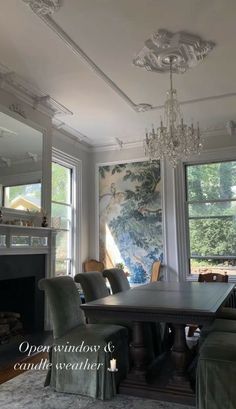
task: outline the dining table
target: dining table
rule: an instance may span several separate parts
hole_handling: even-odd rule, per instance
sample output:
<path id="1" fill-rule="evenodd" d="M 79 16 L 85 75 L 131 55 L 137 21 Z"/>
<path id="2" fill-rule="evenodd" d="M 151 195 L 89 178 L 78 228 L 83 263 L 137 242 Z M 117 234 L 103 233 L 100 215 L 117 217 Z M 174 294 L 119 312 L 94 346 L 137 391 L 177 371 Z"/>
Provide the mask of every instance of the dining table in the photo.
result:
<path id="1" fill-rule="evenodd" d="M 210 325 L 214 320 L 234 289 L 234 284 L 228 283 L 169 282 L 165 281 L 158 281 L 134 287 L 129 290 L 112 295 L 81 305 L 88 320 L 108 320 L 113 323 L 132 322 L 132 341 L 130 345 L 130 352 L 132 360 L 132 366 L 126 379 L 120 385 L 119 392 L 132 395 L 195 405 L 195 397 L 194 388 L 191 382 L 188 369 L 193 358 L 193 354 L 187 344 L 185 332 L 186 324 L 196 324 L 202 327 Z M 155 323 L 159 322 L 166 323 L 172 328 L 174 338 L 173 344 L 163 360 L 157 359 L 156 377 L 152 368 L 151 379 L 147 375 L 148 368 L 147 361 L 147 347 L 143 328 L 146 322 Z M 158 373 L 158 364 L 160 368 Z"/>

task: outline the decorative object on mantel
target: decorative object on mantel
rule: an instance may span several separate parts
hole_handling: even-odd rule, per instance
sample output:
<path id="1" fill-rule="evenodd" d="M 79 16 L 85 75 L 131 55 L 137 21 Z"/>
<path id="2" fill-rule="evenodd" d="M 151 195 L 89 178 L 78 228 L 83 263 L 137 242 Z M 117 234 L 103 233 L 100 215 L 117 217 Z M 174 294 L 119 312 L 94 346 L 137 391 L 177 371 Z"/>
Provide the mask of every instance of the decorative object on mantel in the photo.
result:
<path id="1" fill-rule="evenodd" d="M 42 221 L 41 226 L 44 227 L 48 227 L 47 215 L 42 209 Z"/>
<path id="2" fill-rule="evenodd" d="M 21 105 L 22 104 L 16 103 L 17 104 L 12 103 L 14 104 L 9 105 L 9 110 L 20 115 L 21 116 L 25 119 L 26 119 L 26 115 Z"/>
<path id="3" fill-rule="evenodd" d="M 200 135 L 199 126 L 195 129 L 193 125 L 189 126 L 184 123 L 179 103 L 177 99 L 177 92 L 173 88 L 172 77 L 172 73 L 183 73 L 188 69 L 193 67 L 203 60 L 210 52 L 214 48 L 215 44 L 210 41 L 205 41 L 198 36 L 189 33 L 183 32 L 172 33 L 166 30 L 162 29 L 152 35 L 149 39 L 145 41 L 145 45 L 133 61 L 134 65 L 152 71 L 160 73 L 166 72 L 170 72 L 170 89 L 167 93 L 167 99 L 164 106 L 164 120 L 155 131 L 153 126 L 151 132 L 146 132 L 146 138 L 144 142 L 145 153 L 151 160 L 166 158 L 174 168 L 179 160 L 188 158 L 192 154 L 200 153 L 202 147 Z"/>

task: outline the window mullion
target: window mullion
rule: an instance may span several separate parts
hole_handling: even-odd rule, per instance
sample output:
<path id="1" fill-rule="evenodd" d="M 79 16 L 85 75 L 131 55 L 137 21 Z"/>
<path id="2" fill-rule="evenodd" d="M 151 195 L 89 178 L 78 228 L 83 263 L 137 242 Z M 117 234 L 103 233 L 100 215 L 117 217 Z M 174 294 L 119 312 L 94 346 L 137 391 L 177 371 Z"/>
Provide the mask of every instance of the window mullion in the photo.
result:
<path id="1" fill-rule="evenodd" d="M 209 204 L 219 203 L 232 202 L 236 201 L 236 198 L 231 198 L 233 199 L 216 199 L 212 200 L 208 199 L 210 200 L 194 201 L 187 201 L 187 204 L 204 204 L 211 203 Z"/>
<path id="2" fill-rule="evenodd" d="M 71 202 L 70 204 L 62 202 L 52 200 L 51 203 L 55 204 L 64 205 L 62 206 L 72 207 L 72 206 Z"/>

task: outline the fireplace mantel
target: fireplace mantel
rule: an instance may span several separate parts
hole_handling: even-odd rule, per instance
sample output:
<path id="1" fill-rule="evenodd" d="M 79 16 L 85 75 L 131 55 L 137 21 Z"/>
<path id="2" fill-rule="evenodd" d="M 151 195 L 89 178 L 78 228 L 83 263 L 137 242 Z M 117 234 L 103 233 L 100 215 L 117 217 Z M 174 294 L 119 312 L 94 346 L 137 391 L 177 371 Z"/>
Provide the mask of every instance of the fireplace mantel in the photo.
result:
<path id="1" fill-rule="evenodd" d="M 52 228 L 47 227 L 25 226 L 14 225 L 6 224 L 0 224 L 0 255 L 29 254 L 47 254 L 52 253 L 55 246 L 55 239 L 57 230 Z"/>

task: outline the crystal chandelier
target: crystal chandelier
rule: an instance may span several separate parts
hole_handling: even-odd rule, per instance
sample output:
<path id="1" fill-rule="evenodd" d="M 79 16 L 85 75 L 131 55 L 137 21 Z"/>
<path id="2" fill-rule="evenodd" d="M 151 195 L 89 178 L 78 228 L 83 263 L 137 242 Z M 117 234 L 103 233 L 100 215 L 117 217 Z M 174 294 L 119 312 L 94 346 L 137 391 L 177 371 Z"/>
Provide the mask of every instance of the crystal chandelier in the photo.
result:
<path id="1" fill-rule="evenodd" d="M 177 93 L 175 89 L 173 89 L 172 72 L 173 63 L 176 58 L 171 56 L 166 58 L 166 62 L 170 65 L 170 89 L 167 93 L 167 98 L 164 107 L 164 124 L 162 119 L 159 127 L 155 130 L 153 126 L 151 132 L 146 132 L 146 138 L 144 142 L 145 155 L 149 157 L 150 160 L 166 158 L 173 167 L 176 167 L 179 160 L 186 160 L 190 155 L 200 153 L 202 147 L 199 126 L 195 129 L 192 123 L 190 127 L 184 123 L 179 103 L 177 99 Z"/>

